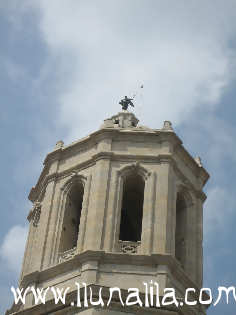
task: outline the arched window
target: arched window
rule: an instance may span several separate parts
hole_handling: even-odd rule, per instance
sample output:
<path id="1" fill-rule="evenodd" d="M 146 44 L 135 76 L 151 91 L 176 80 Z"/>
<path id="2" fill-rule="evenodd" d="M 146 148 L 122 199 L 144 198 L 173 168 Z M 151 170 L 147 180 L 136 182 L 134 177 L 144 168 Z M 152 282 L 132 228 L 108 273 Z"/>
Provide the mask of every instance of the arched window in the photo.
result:
<path id="1" fill-rule="evenodd" d="M 187 208 L 186 201 L 182 193 L 178 193 L 177 195 L 176 206 L 176 221 L 175 242 L 175 255 L 176 259 L 180 262 L 183 268 L 184 268 L 185 264 L 186 250 L 186 243 L 187 223 Z"/>
<path id="2" fill-rule="evenodd" d="M 78 238 L 80 221 L 82 206 L 84 190 L 83 184 L 79 181 L 80 182 L 75 183 L 72 187 L 68 193 L 66 201 L 63 224 L 62 229 L 62 234 L 60 248 L 60 252 L 64 252 L 73 248 L 76 247 Z"/>
<path id="3" fill-rule="evenodd" d="M 143 212 L 144 188 L 145 184 L 143 179 L 139 174 L 133 173 L 135 174 L 131 174 L 125 178 L 123 186 L 123 197 L 121 211 L 121 218 L 119 239 L 122 241 L 130 241 L 134 242 L 141 241 L 142 222 Z"/>

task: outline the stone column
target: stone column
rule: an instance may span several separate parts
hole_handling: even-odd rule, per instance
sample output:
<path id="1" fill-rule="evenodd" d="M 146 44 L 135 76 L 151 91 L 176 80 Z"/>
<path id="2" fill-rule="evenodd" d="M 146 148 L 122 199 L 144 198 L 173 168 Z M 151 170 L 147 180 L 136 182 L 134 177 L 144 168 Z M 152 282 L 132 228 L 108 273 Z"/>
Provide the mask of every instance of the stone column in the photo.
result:
<path id="1" fill-rule="evenodd" d="M 85 185 L 83 200 L 82 208 L 81 213 L 80 224 L 79 229 L 79 233 L 77 245 L 77 251 L 78 253 L 82 251 L 83 250 L 84 242 L 86 227 L 89 228 L 89 226 L 87 226 L 87 219 L 89 202 L 90 198 L 91 180 L 92 176 L 90 174 L 87 178 Z"/>
<path id="2" fill-rule="evenodd" d="M 152 250 L 153 242 L 153 228 L 154 210 L 156 201 L 155 200 L 156 195 L 155 197 L 156 178 L 155 173 L 152 173 L 147 179 L 145 183 L 144 198 L 143 211 L 142 230 L 141 243 L 141 247 L 139 251 L 140 254 L 150 255 Z"/>

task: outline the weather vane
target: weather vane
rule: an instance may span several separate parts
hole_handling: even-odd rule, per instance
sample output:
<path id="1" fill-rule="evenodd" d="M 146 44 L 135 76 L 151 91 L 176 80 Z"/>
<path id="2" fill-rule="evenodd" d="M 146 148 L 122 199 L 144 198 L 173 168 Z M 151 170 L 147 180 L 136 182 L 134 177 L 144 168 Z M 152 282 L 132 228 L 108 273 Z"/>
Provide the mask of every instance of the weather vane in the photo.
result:
<path id="1" fill-rule="evenodd" d="M 123 110 L 127 110 L 129 105 L 133 107 L 134 107 L 133 101 L 132 103 L 133 98 L 128 98 L 126 95 L 123 100 L 122 98 L 122 100 L 118 103 L 121 105 Z"/>

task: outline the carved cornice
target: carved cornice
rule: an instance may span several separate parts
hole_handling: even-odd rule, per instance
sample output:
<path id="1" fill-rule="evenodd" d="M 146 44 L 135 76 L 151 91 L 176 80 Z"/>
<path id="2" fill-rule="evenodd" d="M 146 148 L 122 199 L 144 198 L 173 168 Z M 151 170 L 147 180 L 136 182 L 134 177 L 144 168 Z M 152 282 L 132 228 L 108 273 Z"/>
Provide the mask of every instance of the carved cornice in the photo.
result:
<path id="1" fill-rule="evenodd" d="M 43 170 L 41 173 L 37 183 L 36 186 L 32 187 L 28 197 L 30 201 L 31 200 L 33 203 L 37 198 L 35 197 L 35 193 L 38 192 L 39 189 L 38 189 L 41 184 L 47 176 L 47 175 L 49 171 L 49 165 L 44 165 Z"/>
<path id="2" fill-rule="evenodd" d="M 115 154 L 114 152 L 108 151 L 106 152 L 99 152 L 93 155 L 92 160 L 95 162 L 101 159 L 107 159 L 111 160 L 112 158 Z"/>
<path id="3" fill-rule="evenodd" d="M 57 173 L 53 173 L 49 175 L 45 175 L 38 184 L 34 191 L 29 195 L 29 199 L 34 202 L 46 187 L 51 181 L 59 180 L 66 177 L 70 176 L 73 172 L 77 172 L 89 167 L 95 164 L 97 160 L 104 159 L 109 159 L 113 161 L 117 161 L 128 162 L 137 161 L 137 162 L 146 164 L 149 163 L 156 163 L 154 164 L 163 163 L 167 163 L 171 164 L 178 175 L 196 194 L 200 198 L 204 201 L 206 199 L 206 195 L 202 191 L 195 188 L 181 171 L 178 167 L 176 162 L 171 154 L 148 155 L 140 154 L 142 155 L 121 154 L 117 154 L 110 152 L 101 152 L 94 154 L 91 158 L 72 167 L 62 172 Z M 202 167 L 197 170 L 202 171 Z"/>
<path id="4" fill-rule="evenodd" d="M 32 188 L 29 195 L 29 199 L 34 202 L 36 200 L 43 197 L 47 184 L 51 181 L 68 176 L 68 173 L 76 169 L 81 170 L 90 166 L 100 159 L 107 159 L 125 161 L 138 161 L 146 163 L 175 163 L 171 154 L 147 155 L 141 154 L 137 155 L 131 154 L 117 154 L 114 152 L 97 152 L 92 157 L 85 161 L 76 165 L 69 169 L 57 174 L 55 173 L 48 175 L 50 166 L 53 161 L 66 159 L 66 153 L 76 151 L 79 145 L 83 150 L 87 150 L 90 148 L 96 147 L 98 142 L 105 138 L 115 139 L 117 140 L 119 136 L 121 141 L 125 137 L 131 137 L 143 135 L 149 137 L 158 137 L 158 143 L 167 142 L 165 141 L 172 143 L 172 148 L 174 148 L 173 154 L 177 154 L 192 171 L 195 176 L 199 178 L 199 182 L 201 182 L 202 186 L 205 184 L 209 177 L 209 175 L 203 167 L 200 167 L 190 154 L 185 149 L 182 145 L 182 142 L 176 134 L 171 130 L 144 129 L 132 128 L 133 130 L 106 128 L 98 130 L 86 137 L 67 146 L 60 147 L 48 154 L 44 162 L 45 165 L 43 170 L 35 187 Z"/>
<path id="5" fill-rule="evenodd" d="M 192 281 L 186 273 L 181 267 L 179 262 L 170 254 L 158 254 L 146 255 L 122 253 L 113 253 L 109 252 L 88 250 L 76 255 L 71 259 L 41 271 L 36 271 L 24 276 L 24 277 L 20 284 L 20 288 L 24 287 L 25 288 L 33 284 L 37 287 L 43 286 L 45 282 L 53 285 L 51 280 L 55 279 L 55 286 L 58 284 L 56 279 L 67 270 L 68 276 L 69 278 L 72 273 L 74 278 L 78 276 L 82 276 L 82 272 L 88 272 L 88 270 L 98 272 L 104 272 L 105 265 L 127 265 L 127 260 L 129 264 L 131 271 L 134 265 L 134 271 L 136 266 L 142 266 L 151 267 L 153 271 L 151 276 L 156 277 L 160 275 L 166 276 L 167 283 L 167 287 L 176 287 L 180 282 L 181 284 L 180 292 L 184 295 L 186 288 L 193 288 L 196 290 L 196 294 L 192 295 L 196 300 L 199 295 L 200 287 L 196 283 Z M 36 314 L 55 311 L 55 304 L 53 300 L 48 300 L 45 305 L 41 304 L 27 308 L 19 312 L 22 314 Z M 99 285 L 99 284 L 94 277 L 94 281 L 90 282 L 88 286 L 97 287 L 103 287 L 104 291 L 110 287 L 108 287 Z M 77 295 L 77 289 L 74 296 L 72 291 L 67 297 L 69 302 L 72 294 L 72 298 L 71 301 L 74 301 Z M 127 290 L 121 287 L 122 297 L 126 295 Z M 208 296 L 205 292 L 204 295 L 203 300 L 208 300 Z M 156 309 L 154 309 L 152 314 L 156 313 Z M 130 271 L 128 273 L 135 275 L 135 271 L 134 274 Z M 198 314 L 195 310 L 193 314 Z M 94 262 L 92 266 L 90 262 Z M 89 266 L 86 265 L 89 261 Z M 193 313 L 193 308 L 190 312 Z M 197 305 L 196 310 L 197 312 L 198 306 Z"/>
<path id="6" fill-rule="evenodd" d="M 33 202 L 37 199 L 39 195 L 43 194 L 43 193 L 46 189 L 47 185 L 52 181 L 60 180 L 80 171 L 93 165 L 96 162 L 92 159 L 89 159 L 86 161 L 78 164 L 64 171 L 58 173 L 56 172 L 49 174 L 51 175 L 46 175 L 42 180 L 37 183 L 37 186 L 32 188 L 28 198 Z"/>
<path id="7" fill-rule="evenodd" d="M 128 135 L 133 136 L 142 134 L 147 136 L 151 136 L 151 135 L 155 136 L 160 135 L 164 139 L 174 139 L 178 143 L 182 143 L 176 134 L 172 131 L 168 131 L 160 129 L 144 129 L 134 128 L 129 130 L 124 128 L 118 129 L 104 128 L 106 129 L 100 129 L 81 139 L 70 144 L 66 146 L 62 146 L 58 148 L 47 154 L 47 155 L 44 161 L 44 166 L 50 162 L 61 158 L 66 152 L 71 150 L 75 147 L 80 146 L 85 146 L 85 147 L 94 145 L 99 141 L 103 139 L 108 137 L 111 139 L 116 138 L 118 134 L 123 135 L 121 136 Z"/>
<path id="8" fill-rule="evenodd" d="M 83 264 L 89 261 L 96 261 L 100 264 L 127 264 L 127 260 L 129 263 L 129 265 L 140 266 L 156 266 L 160 265 L 168 267 L 172 274 L 178 279 L 187 287 L 192 287 L 198 288 L 198 285 L 189 278 L 185 271 L 181 268 L 180 264 L 172 255 L 168 254 L 156 254 L 146 255 L 122 253 L 115 253 L 100 251 L 87 250 L 74 256 L 73 258 L 62 263 L 58 263 L 57 265 L 53 266 L 41 271 L 36 271 L 29 274 L 25 275 L 21 282 L 20 286 L 25 287 L 33 283 L 41 283 L 39 282 L 50 280 L 51 278 L 55 278 L 59 275 L 65 270 L 69 271 L 79 267 L 80 271 Z"/>
<path id="9" fill-rule="evenodd" d="M 194 175 L 201 179 L 202 185 L 203 187 L 205 184 L 210 176 L 206 169 L 196 161 L 184 147 L 183 145 L 177 145 L 175 148 L 174 152 L 179 158 L 180 159 L 191 169 Z"/>
<path id="10" fill-rule="evenodd" d="M 182 186 L 187 187 L 188 192 L 189 191 L 192 191 L 196 197 L 200 199 L 204 202 L 205 201 L 207 197 L 205 193 L 202 190 L 195 187 L 194 186 L 181 171 L 178 167 L 176 161 L 174 160 L 172 160 L 172 163 L 173 169 L 175 172 L 177 176 L 182 182 Z"/>
<path id="11" fill-rule="evenodd" d="M 173 164 L 174 162 L 172 154 L 160 154 L 159 156 L 158 154 L 159 161 L 160 163 L 164 163 Z"/>
<path id="12" fill-rule="evenodd" d="M 64 151 L 64 147 L 62 146 L 60 147 L 55 147 L 57 148 L 53 151 L 47 154 L 46 158 L 45 158 L 44 162 L 45 166 L 50 160 L 50 162 L 60 159 L 60 158 L 62 154 L 63 149 Z"/>

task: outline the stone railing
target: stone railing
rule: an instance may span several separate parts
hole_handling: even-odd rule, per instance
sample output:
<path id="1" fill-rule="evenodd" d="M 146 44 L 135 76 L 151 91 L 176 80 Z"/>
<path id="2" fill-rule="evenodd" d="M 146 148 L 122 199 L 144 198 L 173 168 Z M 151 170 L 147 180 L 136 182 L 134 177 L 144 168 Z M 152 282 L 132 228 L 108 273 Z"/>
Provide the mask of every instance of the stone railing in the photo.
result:
<path id="1" fill-rule="evenodd" d="M 59 263 L 61 263 L 71 259 L 75 256 L 76 251 L 76 247 L 75 247 L 71 249 L 61 253 L 59 253 Z"/>
<path id="2" fill-rule="evenodd" d="M 118 247 L 120 252 L 131 254 L 136 254 L 141 243 L 140 241 L 136 242 L 126 241 L 121 241 L 121 239 L 118 243 Z"/>

